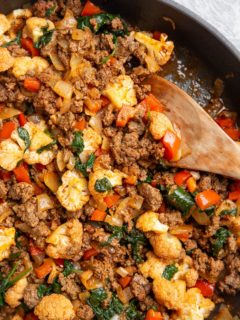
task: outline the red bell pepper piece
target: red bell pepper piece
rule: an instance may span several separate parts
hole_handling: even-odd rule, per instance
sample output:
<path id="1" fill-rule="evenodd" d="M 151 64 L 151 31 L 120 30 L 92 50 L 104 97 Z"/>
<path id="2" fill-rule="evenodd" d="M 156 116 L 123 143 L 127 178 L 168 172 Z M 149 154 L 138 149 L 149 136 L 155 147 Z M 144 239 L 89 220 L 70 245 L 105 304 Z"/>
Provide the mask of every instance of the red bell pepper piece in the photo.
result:
<path id="1" fill-rule="evenodd" d="M 17 182 L 25 182 L 31 184 L 31 181 L 28 169 L 25 165 L 21 164 L 20 166 L 16 167 L 13 171 L 14 174 L 16 178 Z"/>
<path id="2" fill-rule="evenodd" d="M 40 255 L 44 253 L 44 250 L 34 245 L 33 241 L 30 241 L 29 245 L 29 249 L 31 256 L 36 256 Z"/>
<path id="3" fill-rule="evenodd" d="M 64 259 L 60 258 L 58 259 L 54 259 L 54 261 L 56 264 L 58 266 L 62 268 L 64 267 Z"/>
<path id="4" fill-rule="evenodd" d="M 96 209 L 93 213 L 90 220 L 95 221 L 104 221 L 106 217 L 107 213 L 106 215 L 106 212 Z"/>
<path id="5" fill-rule="evenodd" d="M 207 190 L 203 190 L 205 191 L 199 193 L 196 195 L 195 200 L 197 204 L 201 210 L 204 210 L 212 206 L 217 204 L 220 200 L 220 196 L 213 190 L 209 190 L 211 189 Z"/>
<path id="6" fill-rule="evenodd" d="M 120 197 L 119 195 L 115 194 L 107 196 L 104 199 L 104 201 L 109 209 L 110 208 L 112 207 L 119 201 Z"/>
<path id="7" fill-rule="evenodd" d="M 240 199 L 240 190 L 236 190 L 236 191 L 229 192 L 228 199 L 234 201 L 238 201 L 236 200 Z"/>
<path id="8" fill-rule="evenodd" d="M 234 140 L 236 141 L 239 140 L 240 134 L 239 129 L 235 128 L 225 128 L 222 130 L 224 130 L 226 134 Z"/>
<path id="9" fill-rule="evenodd" d="M 197 280 L 196 284 L 195 285 L 196 288 L 200 289 L 201 292 L 204 297 L 209 298 L 213 296 L 214 290 L 214 285 L 209 283 L 208 281 L 204 280 Z"/>
<path id="10" fill-rule="evenodd" d="M 87 1 L 82 11 L 81 16 L 89 16 L 101 13 L 102 11 L 98 6 L 94 5 L 91 1 Z"/>
<path id="11" fill-rule="evenodd" d="M 24 114 L 22 113 L 21 112 L 18 116 L 18 119 L 20 126 L 24 126 L 27 122 L 27 120 Z"/>
<path id="12" fill-rule="evenodd" d="M 168 130 L 167 130 L 163 138 L 162 137 L 162 142 L 165 149 L 165 152 L 164 157 L 168 160 L 170 161 L 171 160 L 175 157 L 179 149 L 181 142 L 180 138 L 179 138 L 175 132 Z"/>
<path id="13" fill-rule="evenodd" d="M 0 131 L 0 140 L 2 140 L 10 138 L 13 131 L 15 130 L 16 126 L 15 122 L 11 121 L 3 123 L 2 127 Z"/>
<path id="14" fill-rule="evenodd" d="M 36 92 L 34 93 L 38 92 L 41 86 L 41 82 L 36 78 L 26 78 L 24 81 L 24 88 L 29 91 L 32 92 Z"/>
<path id="15" fill-rule="evenodd" d="M 162 320 L 163 318 L 160 312 L 156 311 L 155 311 L 152 309 L 148 310 L 148 311 L 146 315 L 145 320 Z"/>
<path id="16" fill-rule="evenodd" d="M 34 46 L 33 40 L 30 38 L 21 38 L 21 43 L 22 47 L 30 53 L 32 57 L 36 56 L 40 56 L 40 51 L 36 48 Z"/>
<path id="17" fill-rule="evenodd" d="M 121 286 L 123 289 L 127 287 L 130 283 L 132 279 L 132 277 L 130 276 L 127 276 L 120 278 L 118 281 Z"/>
<path id="18" fill-rule="evenodd" d="M 235 121 L 233 119 L 229 118 L 218 118 L 214 121 L 216 121 L 218 125 L 222 128 L 230 128 L 234 127 Z"/>
<path id="19" fill-rule="evenodd" d="M 191 177 L 191 173 L 187 171 L 179 171 L 181 172 L 177 172 L 174 177 L 174 182 L 179 186 L 180 186 L 184 185 L 187 180 L 187 179 Z"/>
<path id="20" fill-rule="evenodd" d="M 88 260 L 92 257 L 96 256 L 99 252 L 94 248 L 92 248 L 90 249 L 85 251 L 83 255 L 83 260 Z"/>

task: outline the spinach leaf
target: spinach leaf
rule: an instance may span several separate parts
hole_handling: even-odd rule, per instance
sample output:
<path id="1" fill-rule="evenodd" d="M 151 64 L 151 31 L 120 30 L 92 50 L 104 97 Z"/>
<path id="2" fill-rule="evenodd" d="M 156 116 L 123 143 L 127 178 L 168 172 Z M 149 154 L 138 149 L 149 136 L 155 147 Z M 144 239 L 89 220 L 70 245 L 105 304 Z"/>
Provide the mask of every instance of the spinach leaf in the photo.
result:
<path id="1" fill-rule="evenodd" d="M 173 264 L 171 265 L 166 266 L 162 274 L 162 277 L 166 278 L 164 279 L 170 280 L 172 279 L 176 272 L 178 272 L 178 268 Z"/>
<path id="2" fill-rule="evenodd" d="M 125 313 L 127 320 L 133 320 L 137 319 L 140 320 L 144 319 L 144 316 L 142 312 L 138 311 L 138 303 L 134 298 L 129 304 L 125 311 Z"/>
<path id="3" fill-rule="evenodd" d="M 119 299 L 118 299 L 114 293 L 112 296 L 112 298 L 107 308 L 103 306 L 103 302 L 108 296 L 107 292 L 102 288 L 97 288 L 99 289 L 92 290 L 90 296 L 87 300 L 87 304 L 91 307 L 95 314 L 96 319 L 99 320 L 110 320 L 114 315 L 122 313 L 123 309 L 123 306 Z"/>
<path id="4" fill-rule="evenodd" d="M 236 216 L 237 214 L 237 208 L 232 208 L 234 209 L 226 209 L 221 211 L 220 215 L 221 217 L 227 215 Z"/>
<path id="5" fill-rule="evenodd" d="M 230 237 L 231 233 L 230 231 L 226 229 L 221 227 L 220 230 L 219 228 L 215 234 L 216 239 L 215 240 L 212 247 L 213 256 L 216 257 L 221 249 L 223 248 L 227 241 L 227 238 Z"/>
<path id="6" fill-rule="evenodd" d="M 74 136 L 71 147 L 72 147 L 73 151 L 77 153 L 78 154 L 79 154 L 83 151 L 84 147 L 84 143 L 83 136 L 82 132 L 78 131 L 74 133 Z"/>
<path id="7" fill-rule="evenodd" d="M 94 187 L 96 191 L 100 193 L 104 193 L 104 192 L 112 190 L 112 185 L 109 179 L 105 177 L 104 178 L 96 180 Z"/>
<path id="8" fill-rule="evenodd" d="M 80 272 L 80 269 L 76 269 L 73 263 L 67 260 L 65 260 L 64 263 L 64 269 L 62 273 L 65 277 L 66 277 L 71 274 L 73 273 L 77 273 Z"/>
<path id="9" fill-rule="evenodd" d="M 53 35 L 54 29 L 48 30 L 49 27 L 47 26 L 42 28 L 43 34 L 41 37 L 39 37 L 38 41 L 34 44 L 35 48 L 39 49 L 42 48 L 42 47 L 47 45 L 51 40 Z"/>
<path id="10" fill-rule="evenodd" d="M 120 240 L 124 237 L 126 230 L 125 226 L 121 227 L 117 226 L 113 226 L 109 225 L 105 227 L 106 231 L 113 233 L 110 235 L 107 241 L 102 243 L 101 246 L 106 246 L 110 244 L 111 244 L 112 240 L 115 238 Z"/>
<path id="11" fill-rule="evenodd" d="M 0 281 L 1 279 L 0 288 L 0 307 L 3 307 L 5 303 L 4 299 L 5 295 L 5 292 L 11 287 L 18 281 L 27 275 L 32 269 L 32 268 L 25 270 L 20 273 L 14 278 L 11 280 L 12 277 L 15 273 L 18 265 L 16 263 L 11 270 L 5 278 L 4 279 L 1 273 Z"/>
<path id="12" fill-rule="evenodd" d="M 56 9 L 56 5 L 52 7 L 47 9 L 45 15 L 45 17 L 49 17 L 53 14 Z"/>
<path id="13" fill-rule="evenodd" d="M 84 164 L 81 163 L 80 160 L 77 160 L 75 166 L 75 168 L 81 172 L 84 176 L 86 179 L 88 176 L 88 171 L 89 171 L 93 168 L 94 162 L 96 158 L 97 157 L 93 154 L 91 154 L 88 159 L 86 163 Z"/>
<path id="14" fill-rule="evenodd" d="M 40 299 L 44 296 L 49 295 L 53 293 L 61 293 L 61 286 L 59 282 L 58 283 L 57 279 L 56 277 L 51 285 L 40 284 L 37 290 L 37 294 Z"/>
<path id="15" fill-rule="evenodd" d="M 16 38 L 2 45 L 1 47 L 6 48 L 10 46 L 11 45 L 16 44 L 20 45 L 21 43 L 22 32 L 21 31 L 17 34 Z"/>
<path id="16" fill-rule="evenodd" d="M 117 15 L 106 13 L 101 13 L 90 16 L 79 17 L 77 20 L 78 22 L 78 29 L 90 28 L 92 32 L 96 33 L 96 34 L 100 33 L 104 33 L 108 34 L 110 33 L 116 36 L 116 37 L 120 36 L 124 37 L 122 36 L 129 34 L 129 32 L 126 23 L 123 21 L 119 15 Z M 118 30 L 113 29 L 111 24 L 112 22 L 115 18 L 117 18 L 121 19 L 121 20 L 123 27 L 122 29 L 116 29 Z M 90 21 L 94 19 L 95 22 L 94 25 Z"/>
<path id="17" fill-rule="evenodd" d="M 129 231 L 125 237 L 124 237 L 123 241 L 125 241 L 131 245 L 133 257 L 136 262 L 137 263 L 141 263 L 143 260 L 140 254 L 140 246 L 148 245 L 147 244 L 147 240 L 144 234 L 137 229 L 135 228 L 133 228 L 130 232 Z"/>
<path id="18" fill-rule="evenodd" d="M 148 175 L 144 182 L 145 183 L 151 183 L 153 179 L 151 175 Z"/>
<path id="19" fill-rule="evenodd" d="M 18 127 L 17 131 L 20 138 L 24 141 L 25 145 L 25 150 L 23 151 L 26 151 L 30 146 L 30 137 L 28 132 L 25 128 L 21 127 Z"/>
<path id="20" fill-rule="evenodd" d="M 39 154 L 40 154 L 44 151 L 51 149 L 51 147 L 55 145 L 57 142 L 55 139 L 54 141 L 53 141 L 49 144 L 38 149 L 37 152 Z"/>

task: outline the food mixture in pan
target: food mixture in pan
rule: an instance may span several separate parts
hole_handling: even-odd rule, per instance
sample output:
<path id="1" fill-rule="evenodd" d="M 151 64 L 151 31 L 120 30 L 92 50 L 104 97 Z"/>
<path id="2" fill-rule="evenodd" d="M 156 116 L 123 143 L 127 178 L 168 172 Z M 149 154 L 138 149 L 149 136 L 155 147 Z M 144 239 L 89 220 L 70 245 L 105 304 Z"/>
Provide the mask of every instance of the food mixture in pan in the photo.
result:
<path id="1" fill-rule="evenodd" d="M 7 16 L 0 14 L 0 259 L 0 319 L 29 320 L 131 320 L 135 319 L 156 320 L 205 320 L 217 304 L 223 302 L 222 294 L 236 295 L 240 285 L 240 183 L 212 174 L 181 170 L 170 167 L 171 162 L 185 156 L 181 143 L 181 131 L 164 115 L 164 107 L 151 93 L 151 88 L 142 81 L 150 74 L 161 71 L 174 54 L 174 44 L 161 32 L 142 32 L 127 25 L 120 16 L 106 13 L 89 1 L 82 3 L 78 0 L 56 1 L 38 0 L 32 7 L 15 10 Z M 219 111 L 215 121 L 235 140 L 239 138 L 235 115 L 223 109 L 222 100 L 217 98 L 211 102 Z M 221 319 L 231 319 L 229 311 L 223 308 Z"/>

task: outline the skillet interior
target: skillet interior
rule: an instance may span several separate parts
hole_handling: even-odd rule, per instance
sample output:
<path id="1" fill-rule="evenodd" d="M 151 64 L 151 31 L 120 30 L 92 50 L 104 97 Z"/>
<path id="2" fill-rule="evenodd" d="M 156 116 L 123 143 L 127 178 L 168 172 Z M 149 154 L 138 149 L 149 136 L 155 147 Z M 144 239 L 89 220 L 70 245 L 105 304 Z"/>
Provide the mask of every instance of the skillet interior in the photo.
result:
<path id="1" fill-rule="evenodd" d="M 220 77 L 225 81 L 226 89 L 226 104 L 240 113 L 240 55 L 226 39 L 222 36 L 213 28 L 202 20 L 197 16 L 179 5 L 168 0 L 130 0 L 99 0 L 95 2 L 105 7 L 109 11 L 121 14 L 126 20 L 144 30 L 160 30 L 166 32 L 175 43 L 176 47 L 176 59 L 165 68 L 164 75 L 170 79 L 172 71 L 176 72 L 177 65 L 182 70 L 185 77 L 178 76 L 173 79 L 176 82 L 191 94 L 204 106 L 209 96 L 210 89 L 216 77 Z M 7 13 L 14 9 L 21 7 L 30 1 L 24 0 L 14 0 L 8 1 L 0 0 L 0 12 Z M 239 305 L 240 301 L 240 294 L 234 298 L 226 298 L 230 305 L 234 314 L 238 314 L 240 311 Z M 197 77 L 201 79 L 199 83 L 203 89 L 193 95 L 193 89 L 196 84 Z M 164 17 L 169 17 L 176 23 L 176 30 L 173 31 L 171 24 L 162 19 Z"/>

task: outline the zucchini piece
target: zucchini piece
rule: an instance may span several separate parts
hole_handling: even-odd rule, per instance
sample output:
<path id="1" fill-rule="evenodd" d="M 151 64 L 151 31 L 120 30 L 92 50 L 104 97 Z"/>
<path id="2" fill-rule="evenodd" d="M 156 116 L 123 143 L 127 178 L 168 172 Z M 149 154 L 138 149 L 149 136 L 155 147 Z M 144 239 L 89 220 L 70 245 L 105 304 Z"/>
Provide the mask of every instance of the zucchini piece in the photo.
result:
<path id="1" fill-rule="evenodd" d="M 180 187 L 178 187 L 174 189 L 173 188 L 171 189 L 170 190 L 167 196 L 167 199 L 168 203 L 181 212 L 184 218 L 187 214 L 188 214 L 190 210 L 195 204 L 194 200 L 190 193 Z"/>

